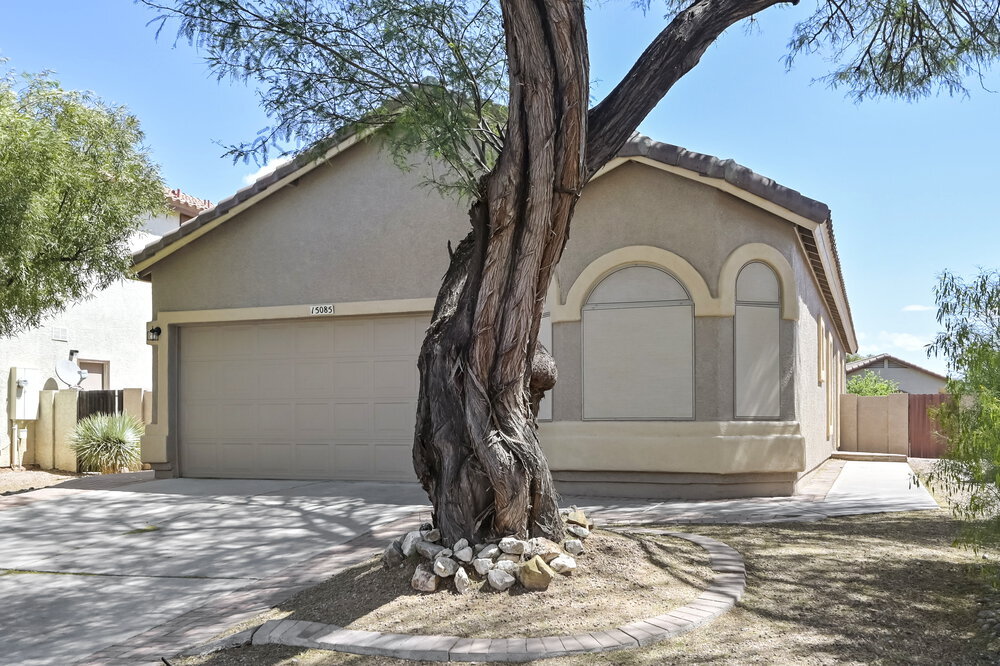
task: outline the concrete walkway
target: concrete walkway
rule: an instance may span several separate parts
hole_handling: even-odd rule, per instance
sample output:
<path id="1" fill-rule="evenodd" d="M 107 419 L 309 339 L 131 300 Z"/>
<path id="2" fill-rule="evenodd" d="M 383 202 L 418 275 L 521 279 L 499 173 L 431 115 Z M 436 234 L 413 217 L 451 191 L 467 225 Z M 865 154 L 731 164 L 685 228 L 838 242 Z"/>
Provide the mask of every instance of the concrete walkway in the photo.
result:
<path id="1" fill-rule="evenodd" d="M 563 505 L 577 504 L 600 522 L 616 524 L 760 523 L 821 520 L 827 518 L 872 513 L 940 509 L 927 490 L 912 483 L 910 465 L 902 463 L 847 461 L 827 492 L 819 495 L 703 501 L 650 501 L 568 496 L 563 498 Z M 838 461 L 829 461 L 834 466 Z"/>
<path id="2" fill-rule="evenodd" d="M 3 664 L 149 664 L 206 641 L 230 626 L 249 619 L 344 568 L 379 552 L 387 541 L 430 517 L 425 495 L 416 484 L 345 482 L 178 480 L 152 481 L 139 474 L 79 480 L 24 494 L 0 498 L 0 593 L 5 609 Z M 694 502 L 673 502 L 567 497 L 562 503 L 586 507 L 600 523 L 763 522 L 805 520 L 872 512 L 938 509 L 925 490 L 910 487 L 907 464 L 846 462 L 830 487 L 804 497 Z"/>

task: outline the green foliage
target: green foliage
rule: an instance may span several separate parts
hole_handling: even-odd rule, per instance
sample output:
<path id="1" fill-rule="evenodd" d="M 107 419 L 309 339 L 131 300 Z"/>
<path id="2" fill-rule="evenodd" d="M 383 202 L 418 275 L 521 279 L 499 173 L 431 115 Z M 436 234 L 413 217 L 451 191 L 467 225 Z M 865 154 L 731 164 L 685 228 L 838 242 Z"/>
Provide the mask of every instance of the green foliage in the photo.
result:
<path id="1" fill-rule="evenodd" d="M 846 362 L 851 363 L 866 359 L 871 357 L 871 355 L 858 354 L 854 353 L 848 353 L 846 356 Z"/>
<path id="2" fill-rule="evenodd" d="M 270 153 L 288 154 L 309 145 L 324 143 L 340 131 L 393 126 L 388 145 L 398 165 L 408 168 L 414 155 L 426 155 L 448 167 L 430 178 L 434 185 L 464 195 L 478 195 L 478 178 L 492 167 L 500 148 L 505 120 L 506 78 L 503 24 L 497 3 L 471 0 L 176 0 L 167 4 L 153 0 L 141 0 L 162 13 L 155 21 L 161 31 L 171 17 L 178 22 L 178 37 L 200 46 L 216 76 L 255 81 L 259 88 L 262 107 L 275 122 L 251 141 L 231 147 L 228 154 L 236 159 L 266 161 Z"/>
<path id="3" fill-rule="evenodd" d="M 0 338 L 37 325 L 45 317 L 125 276 L 131 264 L 129 241 L 144 216 L 164 209 L 163 188 L 157 170 L 142 147 L 143 136 L 138 121 L 123 108 L 107 106 L 89 94 L 62 90 L 48 75 L 19 76 L 9 72 L 0 76 Z"/>
<path id="4" fill-rule="evenodd" d="M 947 389 L 953 398 L 932 413 L 948 443 L 945 455 L 935 467 L 929 481 L 953 498 L 952 509 L 968 523 L 959 542 L 978 548 L 1000 543 L 1000 275 L 995 271 L 983 271 L 969 283 L 949 272 L 943 273 L 935 290 L 938 309 L 937 319 L 944 327 L 930 347 L 929 353 L 943 353 L 956 376 L 949 380 Z"/>
<path id="5" fill-rule="evenodd" d="M 343 132 L 394 125 L 385 145 L 401 167 L 447 165 L 430 175 L 428 181 L 443 191 L 479 198 L 479 180 L 494 164 L 505 137 L 507 87 L 506 44 L 534 37 L 516 33 L 520 26 L 504 24 L 501 0 L 137 0 L 160 12 L 153 21 L 159 34 L 169 21 L 177 21 L 177 37 L 200 47 L 216 76 L 256 83 L 264 110 L 273 121 L 252 140 L 231 147 L 228 154 L 237 159 L 267 161 L 269 153 L 287 154 L 329 141 Z M 834 64 L 827 82 L 845 88 L 857 98 L 892 96 L 913 99 L 939 91 L 964 92 L 967 77 L 983 76 L 991 60 L 1000 54 L 999 0 L 881 0 L 875 1 L 819 0 L 814 12 L 796 26 L 789 45 L 789 67 L 797 54 L 819 52 Z M 698 0 L 665 0 L 666 20 L 696 4 L 725 22 L 733 3 Z M 648 11 L 652 0 L 632 0 L 636 6 Z M 633 74 L 654 64 L 640 59 Z M 759 7 L 788 4 L 777 0 Z"/>
<path id="6" fill-rule="evenodd" d="M 857 375 L 847 380 L 847 393 L 862 396 L 884 396 L 899 392 L 899 386 L 898 382 L 884 377 L 868 369 L 863 375 Z"/>
<path id="7" fill-rule="evenodd" d="M 126 413 L 113 414 L 94 414 L 80 421 L 77 425 L 72 438 L 72 447 L 77 455 L 82 471 L 98 471 L 102 473 L 115 473 L 138 470 L 141 466 L 140 449 L 140 439 L 144 431 L 144 425 L 135 417 Z"/>

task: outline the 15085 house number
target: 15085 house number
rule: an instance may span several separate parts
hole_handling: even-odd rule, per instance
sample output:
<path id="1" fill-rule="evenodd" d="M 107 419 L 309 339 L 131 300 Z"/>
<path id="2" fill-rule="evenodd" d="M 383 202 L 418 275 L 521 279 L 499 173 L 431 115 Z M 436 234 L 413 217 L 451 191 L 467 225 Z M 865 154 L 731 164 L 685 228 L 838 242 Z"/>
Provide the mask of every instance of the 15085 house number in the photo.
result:
<path id="1" fill-rule="evenodd" d="M 325 304 L 323 305 L 314 305 L 310 306 L 309 315 L 329 315 L 334 314 L 334 305 L 330 304 Z"/>

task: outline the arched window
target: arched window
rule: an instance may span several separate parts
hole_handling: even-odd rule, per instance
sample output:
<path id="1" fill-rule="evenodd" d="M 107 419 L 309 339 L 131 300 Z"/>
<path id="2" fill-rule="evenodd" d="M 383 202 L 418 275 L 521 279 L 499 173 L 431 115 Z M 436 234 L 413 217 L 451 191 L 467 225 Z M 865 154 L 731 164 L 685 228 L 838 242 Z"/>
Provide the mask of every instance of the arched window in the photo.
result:
<path id="1" fill-rule="evenodd" d="M 693 304 L 687 291 L 673 276 L 659 269 L 646 266 L 630 266 L 616 271 L 604 278 L 591 293 L 582 311 L 583 351 L 583 415 L 585 419 L 689 419 L 694 417 L 693 384 Z"/>
<path id="2" fill-rule="evenodd" d="M 736 284 L 735 345 L 735 418 L 780 419 L 780 379 L 779 332 L 781 295 L 777 276 L 769 266 L 760 262 L 750 262 L 741 269 Z"/>

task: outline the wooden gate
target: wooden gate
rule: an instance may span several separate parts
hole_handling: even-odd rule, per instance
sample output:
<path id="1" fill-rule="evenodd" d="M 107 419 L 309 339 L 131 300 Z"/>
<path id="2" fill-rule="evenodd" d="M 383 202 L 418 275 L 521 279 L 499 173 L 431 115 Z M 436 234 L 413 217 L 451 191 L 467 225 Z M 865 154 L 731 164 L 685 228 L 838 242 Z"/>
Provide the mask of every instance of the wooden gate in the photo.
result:
<path id="1" fill-rule="evenodd" d="M 79 392 L 77 404 L 78 421 L 96 413 L 115 414 L 123 412 L 124 390 L 84 390 Z"/>
<path id="2" fill-rule="evenodd" d="M 909 456 L 920 458 L 940 458 L 948 443 L 938 433 L 938 424 L 928 415 L 928 408 L 938 407 L 951 396 L 944 394 L 909 394 Z"/>

